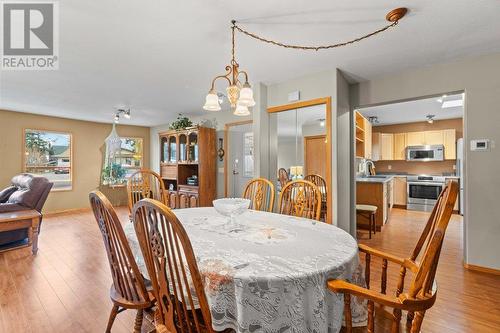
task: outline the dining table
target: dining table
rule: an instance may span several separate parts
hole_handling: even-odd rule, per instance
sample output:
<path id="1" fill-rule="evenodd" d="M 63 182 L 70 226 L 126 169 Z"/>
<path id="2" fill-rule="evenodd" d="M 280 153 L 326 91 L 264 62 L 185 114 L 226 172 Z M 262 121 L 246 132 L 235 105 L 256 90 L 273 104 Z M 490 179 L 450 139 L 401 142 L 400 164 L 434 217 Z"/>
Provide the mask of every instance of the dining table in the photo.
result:
<path id="1" fill-rule="evenodd" d="M 343 320 L 343 294 L 329 291 L 326 285 L 328 279 L 343 279 L 364 286 L 364 278 L 359 260 L 357 242 L 351 235 L 336 226 L 308 219 L 274 213 L 249 210 L 231 219 L 220 214 L 212 207 L 173 210 L 189 236 L 203 281 L 211 313 L 213 329 L 217 331 L 233 329 L 237 332 L 340 332 Z M 132 223 L 125 223 L 125 233 L 141 272 L 148 279 L 147 271 Z M 365 302 L 355 298 L 351 302 L 353 326 L 366 325 L 367 311 Z"/>

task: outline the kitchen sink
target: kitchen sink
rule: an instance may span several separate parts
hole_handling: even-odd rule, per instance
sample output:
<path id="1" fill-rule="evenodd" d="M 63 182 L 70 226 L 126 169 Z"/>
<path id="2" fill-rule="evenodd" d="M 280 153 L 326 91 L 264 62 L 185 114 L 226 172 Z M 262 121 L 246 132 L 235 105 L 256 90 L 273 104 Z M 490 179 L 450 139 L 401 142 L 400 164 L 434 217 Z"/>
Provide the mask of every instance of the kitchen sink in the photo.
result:
<path id="1" fill-rule="evenodd" d="M 365 178 L 370 179 L 370 178 L 374 179 L 372 178 L 379 179 L 384 179 L 389 177 L 390 176 L 380 175 L 372 175 L 368 176 L 364 176 L 360 178 Z"/>

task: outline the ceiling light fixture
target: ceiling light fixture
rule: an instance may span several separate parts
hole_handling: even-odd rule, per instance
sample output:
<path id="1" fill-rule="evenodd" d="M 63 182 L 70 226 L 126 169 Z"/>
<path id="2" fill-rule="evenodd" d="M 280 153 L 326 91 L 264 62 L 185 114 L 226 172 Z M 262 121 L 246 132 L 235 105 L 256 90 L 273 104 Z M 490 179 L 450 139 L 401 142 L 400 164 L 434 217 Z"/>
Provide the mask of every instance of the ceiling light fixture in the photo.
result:
<path id="1" fill-rule="evenodd" d="M 391 23 L 384 27 L 368 34 L 354 39 L 329 45 L 313 46 L 307 46 L 288 44 L 261 37 L 254 33 L 249 32 L 237 25 L 235 20 L 231 20 L 231 35 L 232 47 L 231 52 L 232 56 L 230 64 L 225 67 L 226 73 L 215 77 L 212 81 L 211 87 L 206 97 L 203 109 L 209 111 L 221 111 L 221 100 L 219 94 L 215 89 L 215 84 L 218 79 L 225 79 L 229 86 L 226 88 L 227 96 L 234 114 L 242 116 L 251 114 L 249 108 L 256 105 L 253 95 L 253 91 L 248 81 L 248 76 L 247 72 L 239 69 L 239 65 L 235 58 L 235 34 L 236 30 L 250 37 L 263 42 L 286 48 L 317 51 L 345 46 L 352 44 L 373 36 L 397 25 L 400 19 L 404 17 L 409 9 L 402 7 L 391 10 L 386 16 L 386 20 Z M 245 81 L 242 83 L 239 78 L 243 73 Z"/>
<path id="2" fill-rule="evenodd" d="M 321 127 L 325 127 L 325 119 L 319 119 L 319 124 Z"/>
<path id="3" fill-rule="evenodd" d="M 378 124 L 379 122 L 378 117 L 376 116 L 370 116 L 369 118 L 368 116 L 368 121 L 372 124 Z"/>
<path id="4" fill-rule="evenodd" d="M 427 120 L 428 123 L 431 124 L 435 121 L 434 120 L 435 115 L 432 115 L 430 114 L 426 116 Z"/>
<path id="5" fill-rule="evenodd" d="M 239 69 L 239 65 L 235 58 L 235 31 L 236 27 L 235 22 L 233 19 L 231 28 L 232 40 L 232 58 L 229 66 L 225 66 L 226 74 L 217 76 L 213 79 L 209 92 L 206 97 L 206 101 L 203 109 L 210 111 L 219 111 L 221 110 L 219 93 L 215 90 L 215 82 L 219 79 L 225 79 L 228 83 L 228 87 L 226 88 L 227 96 L 231 106 L 234 110 L 234 114 L 240 116 L 245 116 L 250 114 L 249 107 L 252 107 L 256 104 L 253 97 L 253 92 L 248 81 L 248 73 Z M 243 73 L 245 80 L 242 84 L 239 78 Z"/>
<path id="6" fill-rule="evenodd" d="M 120 115 L 124 114 L 123 115 L 126 119 L 130 119 L 131 117 L 131 112 L 130 108 L 117 108 L 117 111 L 115 112 L 114 121 L 115 123 L 119 123 L 120 117 Z"/>

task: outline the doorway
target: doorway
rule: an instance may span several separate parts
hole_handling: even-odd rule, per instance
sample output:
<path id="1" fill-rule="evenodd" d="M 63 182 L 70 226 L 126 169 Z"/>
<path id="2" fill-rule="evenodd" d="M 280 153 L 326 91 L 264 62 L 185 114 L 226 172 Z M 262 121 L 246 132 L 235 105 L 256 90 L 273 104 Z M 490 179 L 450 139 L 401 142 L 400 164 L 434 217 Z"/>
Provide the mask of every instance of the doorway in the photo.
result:
<path id="1" fill-rule="evenodd" d="M 246 185 L 254 176 L 254 153 L 252 120 L 225 124 L 224 138 L 224 143 L 226 155 L 224 159 L 225 187 L 225 197 L 242 197 Z"/>
<path id="2" fill-rule="evenodd" d="M 377 228 L 383 233 L 387 223 L 391 223 L 391 216 L 400 223 L 407 221 L 408 225 L 417 217 L 426 220 L 439 192 L 434 189 L 443 187 L 448 179 L 455 179 L 459 180 L 460 191 L 454 208 L 455 220 L 463 221 L 466 194 L 465 183 L 465 163 L 466 157 L 464 145 L 465 92 L 459 91 L 382 104 L 359 107 L 354 110 L 353 121 L 354 135 L 353 142 L 355 161 L 353 174 L 356 175 L 356 204 L 378 205 Z M 377 203 L 373 190 L 367 191 L 370 176 L 379 180 L 389 176 L 391 179 L 384 188 L 385 193 L 378 194 L 381 204 Z M 366 223 L 363 216 L 357 216 L 357 229 L 362 229 Z M 465 240 L 465 223 L 461 223 L 462 232 Z"/>

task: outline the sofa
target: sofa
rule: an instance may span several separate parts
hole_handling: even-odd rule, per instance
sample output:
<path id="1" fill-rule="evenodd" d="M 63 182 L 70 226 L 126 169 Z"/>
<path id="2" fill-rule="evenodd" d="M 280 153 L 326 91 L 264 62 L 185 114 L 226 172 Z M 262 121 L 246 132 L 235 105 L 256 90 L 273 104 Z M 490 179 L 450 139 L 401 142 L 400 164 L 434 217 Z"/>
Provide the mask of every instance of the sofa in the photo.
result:
<path id="1" fill-rule="evenodd" d="M 44 204 L 53 185 L 47 178 L 24 173 L 14 176 L 11 181 L 11 185 L 0 191 L 0 213 L 34 209 L 41 213 Z M 10 231 L 0 232 L 0 247 L 8 246 L 12 244 L 24 241 L 28 236 L 28 229 L 19 229 Z"/>

